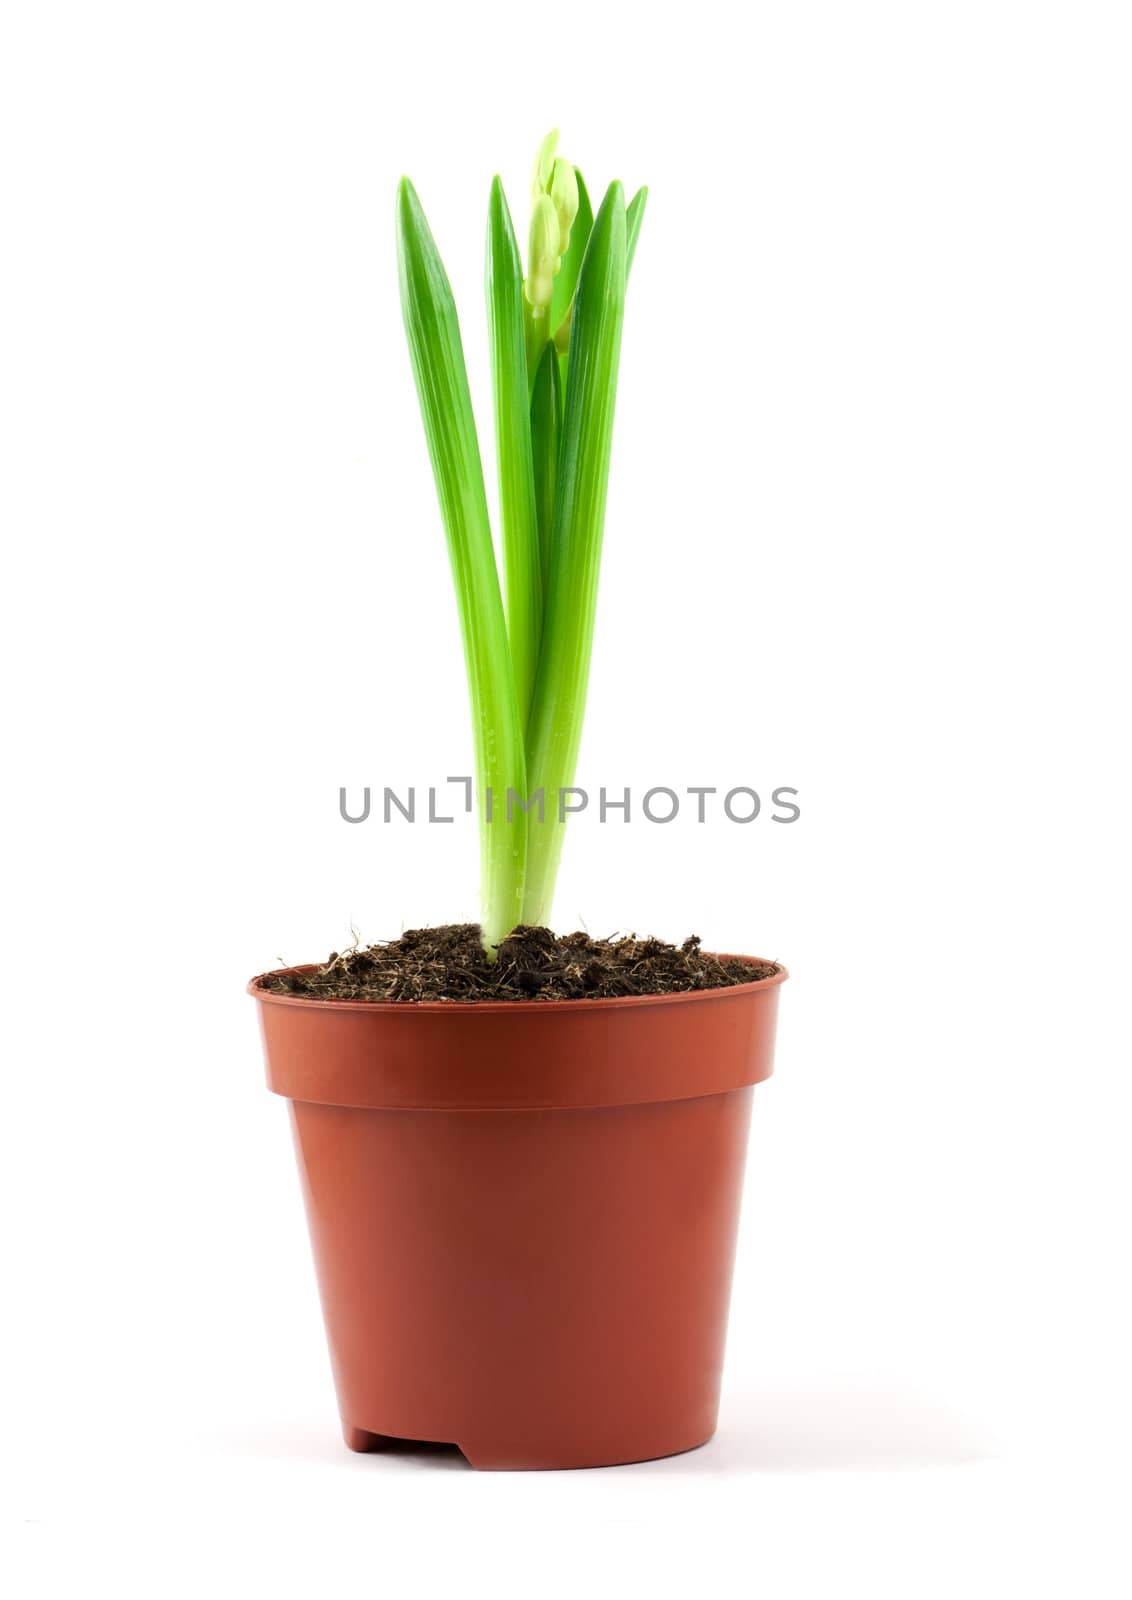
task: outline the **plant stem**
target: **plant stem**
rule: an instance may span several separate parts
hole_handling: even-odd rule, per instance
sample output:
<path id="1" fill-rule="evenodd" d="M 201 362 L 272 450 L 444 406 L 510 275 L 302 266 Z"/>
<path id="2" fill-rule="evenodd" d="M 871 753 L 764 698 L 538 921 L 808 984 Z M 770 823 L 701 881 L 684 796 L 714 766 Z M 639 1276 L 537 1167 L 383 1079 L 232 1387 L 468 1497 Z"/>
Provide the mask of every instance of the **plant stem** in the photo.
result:
<path id="1" fill-rule="evenodd" d="M 545 587 L 549 572 L 562 426 L 562 388 L 558 353 L 552 341 L 544 347 L 534 382 L 530 425 L 540 548 L 540 563 Z"/>

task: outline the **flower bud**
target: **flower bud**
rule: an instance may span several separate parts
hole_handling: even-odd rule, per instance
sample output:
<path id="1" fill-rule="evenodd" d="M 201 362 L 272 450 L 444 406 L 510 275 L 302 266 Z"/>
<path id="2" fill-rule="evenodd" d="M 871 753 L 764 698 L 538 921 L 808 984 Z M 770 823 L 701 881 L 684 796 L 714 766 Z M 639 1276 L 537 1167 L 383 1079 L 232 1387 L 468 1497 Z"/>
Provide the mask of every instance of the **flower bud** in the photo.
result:
<path id="1" fill-rule="evenodd" d="M 532 199 L 536 201 L 540 194 L 548 192 L 555 160 L 555 155 L 559 138 L 559 129 L 553 129 L 544 139 L 536 156 L 532 179 Z"/>
<path id="2" fill-rule="evenodd" d="M 534 203 L 531 219 L 526 292 L 529 303 L 537 311 L 546 311 L 552 300 L 554 278 L 559 268 L 561 255 L 559 219 L 555 206 L 549 195 L 539 194 Z"/>
<path id="3" fill-rule="evenodd" d="M 556 210 L 560 231 L 559 254 L 564 255 L 568 247 L 571 228 L 578 212 L 579 202 L 577 179 L 573 166 L 561 158 L 555 158 L 548 191 Z"/>

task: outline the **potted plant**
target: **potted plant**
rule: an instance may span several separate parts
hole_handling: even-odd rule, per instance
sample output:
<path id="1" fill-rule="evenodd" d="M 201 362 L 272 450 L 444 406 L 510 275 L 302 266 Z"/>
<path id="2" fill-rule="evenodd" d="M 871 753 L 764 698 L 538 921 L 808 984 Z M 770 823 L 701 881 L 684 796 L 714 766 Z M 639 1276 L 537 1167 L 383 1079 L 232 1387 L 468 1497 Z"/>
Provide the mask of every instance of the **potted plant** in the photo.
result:
<path id="1" fill-rule="evenodd" d="M 499 178 L 488 203 L 487 279 L 504 582 L 501 592 L 455 305 L 439 254 L 411 183 L 401 180 L 397 216 L 401 296 L 411 357 L 453 570 L 471 699 L 481 851 L 482 919 L 255 978 L 270 1087 L 289 1101 L 345 1439 L 357 1451 L 397 1438 L 454 1442 L 478 1468 L 601 1466 L 675 1453 L 703 1443 L 715 1428 L 752 1086 L 770 1075 L 781 966 L 645 940 L 558 939 L 547 927 L 578 753 L 589 672 L 625 294 L 646 200 L 611 183 L 595 216 L 580 173 L 557 155 L 553 133 L 537 155 L 526 275 Z"/>

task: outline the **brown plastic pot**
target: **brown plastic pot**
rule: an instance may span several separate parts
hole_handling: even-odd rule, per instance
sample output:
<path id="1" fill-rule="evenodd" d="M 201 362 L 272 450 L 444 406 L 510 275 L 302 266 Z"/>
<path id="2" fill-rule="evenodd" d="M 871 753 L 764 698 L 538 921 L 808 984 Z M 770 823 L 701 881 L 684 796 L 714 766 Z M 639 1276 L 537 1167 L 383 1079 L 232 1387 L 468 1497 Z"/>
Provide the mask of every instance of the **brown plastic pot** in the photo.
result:
<path id="1" fill-rule="evenodd" d="M 388 1438 L 453 1442 L 476 1468 L 593 1468 L 673 1454 L 703 1444 L 715 1430 L 753 1084 L 771 1075 L 780 971 L 750 985 L 676 995 L 584 1001 L 458 1004 L 319 1001 L 271 993 L 255 978 L 270 1089 L 288 1098 L 345 1440 L 353 1450 L 378 1449 Z"/>

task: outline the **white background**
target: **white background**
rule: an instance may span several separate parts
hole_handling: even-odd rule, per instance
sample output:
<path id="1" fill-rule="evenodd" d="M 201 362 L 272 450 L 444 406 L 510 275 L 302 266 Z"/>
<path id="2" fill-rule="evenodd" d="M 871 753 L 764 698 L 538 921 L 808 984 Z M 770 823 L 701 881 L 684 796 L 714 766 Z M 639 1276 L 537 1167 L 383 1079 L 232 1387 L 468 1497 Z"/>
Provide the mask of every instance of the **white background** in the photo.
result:
<path id="1" fill-rule="evenodd" d="M 7 4 L 0 48 L 6 851 L 4 1029 L 3 1563 L 18 1597 L 344 1594 L 906 1596 L 1127 1595 L 1128 1288 L 1127 589 L 1132 272 L 1128 11 L 1118 4 L 589 5 L 61 4 Z M 599 629 L 580 782 L 799 788 L 798 824 L 577 824 L 564 859 L 557 923 L 685 936 L 787 961 L 777 1074 L 757 1101 L 720 1434 L 700 1453 L 634 1468 L 572 1474 L 476 1475 L 453 1456 L 351 1457 L 340 1444 L 283 1105 L 264 1092 L 248 976 L 404 925 L 475 916 L 476 845 L 471 827 L 348 827 L 337 818 L 338 785 L 427 784 L 471 767 L 455 610 L 401 329 L 393 246 L 393 187 L 413 175 L 459 296 L 476 404 L 487 425 L 482 256 L 487 185 L 500 169 L 520 218 L 532 149 L 552 123 L 591 183 L 651 184 L 626 325 Z"/>

